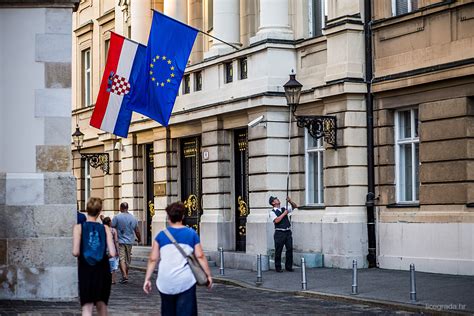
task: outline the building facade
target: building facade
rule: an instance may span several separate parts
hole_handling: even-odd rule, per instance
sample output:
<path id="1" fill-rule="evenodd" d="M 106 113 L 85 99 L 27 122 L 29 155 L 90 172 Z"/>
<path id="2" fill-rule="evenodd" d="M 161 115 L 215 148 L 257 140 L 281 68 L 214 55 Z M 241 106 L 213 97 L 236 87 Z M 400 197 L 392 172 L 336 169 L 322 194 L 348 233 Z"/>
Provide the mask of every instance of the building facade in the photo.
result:
<path id="1" fill-rule="evenodd" d="M 112 0 L 90 1 L 81 1 L 73 22 L 73 121 L 86 136 L 82 152 L 73 151 L 80 205 L 91 195 L 104 198 L 106 214 L 113 215 L 121 201 L 127 201 L 140 222 L 145 244 L 150 244 L 155 233 L 166 225 L 165 206 L 174 201 L 183 201 L 188 209 L 185 222 L 199 232 L 204 249 L 211 253 L 222 247 L 227 251 L 226 264 L 252 268 L 257 253 L 271 256 L 273 247 L 273 225 L 269 219 L 268 196 L 275 195 L 284 200 L 287 185 L 288 155 L 290 151 L 290 195 L 301 207 L 292 217 L 295 263 L 304 255 L 308 265 L 349 268 L 355 258 L 360 267 L 366 267 L 369 244 L 381 268 L 407 269 L 413 261 L 419 270 L 471 274 L 473 270 L 452 268 L 452 262 L 468 267 L 473 262 L 472 223 L 469 219 L 472 190 L 469 165 L 472 154 L 469 143 L 472 109 L 468 79 L 472 37 L 471 1 L 448 1 L 257 0 L 166 0 L 162 1 Z M 106 59 L 110 30 L 146 44 L 151 23 L 152 8 L 238 46 L 239 51 L 201 34 L 196 39 L 169 125 L 165 128 L 141 115 L 134 114 L 128 138 L 120 139 L 90 127 L 89 122 Z M 283 86 L 292 70 L 303 85 L 300 103 L 293 115 L 286 103 Z M 463 96 L 448 97 L 457 106 L 450 115 L 442 109 L 440 93 L 452 94 L 453 81 L 465 88 Z M 80 154 L 105 153 L 109 161 L 108 173 L 92 167 Z M 443 120 L 461 129 L 452 143 L 439 134 L 439 126 L 445 126 Z M 326 132 L 336 125 L 335 137 L 314 138 L 309 132 L 324 117 L 330 119 L 318 125 Z M 434 70 L 436 80 L 431 72 L 412 73 L 422 63 L 424 69 L 449 63 L 450 79 Z M 373 98 L 375 155 L 370 157 L 372 133 L 368 133 L 368 104 Z M 438 226 L 446 233 L 444 251 L 433 247 L 440 243 L 432 236 Z M 409 120 L 414 134 L 419 123 L 421 133 L 395 138 Z M 370 195 L 370 159 L 375 159 L 375 193 Z M 439 152 L 461 155 L 455 157 L 438 155 L 435 149 L 447 143 L 455 147 Z M 446 84 L 421 104 L 434 82 Z M 365 39 L 370 24 L 372 53 L 367 57 Z M 368 207 L 374 208 L 376 221 L 368 220 Z M 366 59 L 373 65 L 373 73 L 367 74 Z M 399 157 L 411 157 L 411 168 L 404 159 L 403 166 Z M 450 188 L 449 199 L 444 192 L 444 185 Z M 371 4 L 371 15 L 363 13 Z M 259 117 L 260 123 L 248 124 Z M 369 242 L 370 230 L 375 232 Z"/>
<path id="2" fill-rule="evenodd" d="M 0 160 L 0 299 L 45 300 L 74 300 L 77 296 L 77 271 L 76 260 L 72 255 L 72 228 L 76 221 L 76 184 L 71 171 L 71 147 L 70 143 L 71 117 L 71 46 L 72 12 L 79 1 L 68 0 L 50 1 L 0 1 L 0 143 L 1 147 Z"/>
<path id="3" fill-rule="evenodd" d="M 413 262 L 422 271 L 474 275 L 474 226 L 473 222 L 474 180 L 473 168 L 474 158 L 473 144 L 474 112 L 474 1 L 421 1 L 373 1 L 373 24 L 374 71 L 372 90 L 374 97 L 375 148 L 378 203 L 378 228 L 379 266 L 385 268 L 402 269 Z"/>

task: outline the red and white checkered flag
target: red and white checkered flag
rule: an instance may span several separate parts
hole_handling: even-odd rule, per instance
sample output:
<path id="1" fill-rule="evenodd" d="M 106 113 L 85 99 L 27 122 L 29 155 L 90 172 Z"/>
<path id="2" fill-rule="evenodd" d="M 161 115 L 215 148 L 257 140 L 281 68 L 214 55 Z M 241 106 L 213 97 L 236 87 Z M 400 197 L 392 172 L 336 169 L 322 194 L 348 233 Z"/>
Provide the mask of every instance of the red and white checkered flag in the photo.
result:
<path id="1" fill-rule="evenodd" d="M 128 94 L 130 90 L 130 83 L 123 77 L 119 76 L 113 72 L 111 72 L 109 76 L 107 91 L 119 95 L 119 96 Z"/>

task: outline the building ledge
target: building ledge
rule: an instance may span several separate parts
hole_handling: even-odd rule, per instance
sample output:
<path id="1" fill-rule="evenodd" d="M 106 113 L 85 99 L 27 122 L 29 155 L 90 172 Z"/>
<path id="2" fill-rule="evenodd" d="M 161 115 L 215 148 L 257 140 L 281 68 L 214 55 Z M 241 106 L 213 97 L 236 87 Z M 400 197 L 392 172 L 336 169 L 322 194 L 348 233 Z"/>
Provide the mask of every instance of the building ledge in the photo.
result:
<path id="1" fill-rule="evenodd" d="M 385 206 L 388 208 L 419 208 L 420 206 L 420 204 L 418 203 L 392 203 L 394 204 L 389 204 Z"/>

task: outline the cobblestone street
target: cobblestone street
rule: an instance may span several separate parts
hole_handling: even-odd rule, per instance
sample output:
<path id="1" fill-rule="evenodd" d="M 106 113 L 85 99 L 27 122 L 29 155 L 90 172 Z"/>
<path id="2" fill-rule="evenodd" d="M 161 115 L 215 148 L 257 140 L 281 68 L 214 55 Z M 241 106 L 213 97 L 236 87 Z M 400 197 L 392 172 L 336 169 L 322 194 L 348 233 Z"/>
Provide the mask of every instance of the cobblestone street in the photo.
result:
<path id="1" fill-rule="evenodd" d="M 408 313 L 359 304 L 354 304 L 322 300 L 318 299 L 291 295 L 269 291 L 243 288 L 216 283 L 211 292 L 202 288 L 198 288 L 198 299 L 199 313 L 203 315 L 253 315 L 277 315 L 290 314 L 294 315 L 335 314 L 408 314 Z M 129 284 L 124 285 L 118 284 L 113 286 L 109 307 L 110 315 L 159 315 L 160 307 L 160 299 L 155 287 L 152 294 L 148 296 L 144 294 L 141 288 L 144 276 L 143 272 L 132 271 Z M 73 302 L 66 303 L 52 302 L 18 302 L 0 301 L 0 315 L 80 315 L 79 303 Z"/>

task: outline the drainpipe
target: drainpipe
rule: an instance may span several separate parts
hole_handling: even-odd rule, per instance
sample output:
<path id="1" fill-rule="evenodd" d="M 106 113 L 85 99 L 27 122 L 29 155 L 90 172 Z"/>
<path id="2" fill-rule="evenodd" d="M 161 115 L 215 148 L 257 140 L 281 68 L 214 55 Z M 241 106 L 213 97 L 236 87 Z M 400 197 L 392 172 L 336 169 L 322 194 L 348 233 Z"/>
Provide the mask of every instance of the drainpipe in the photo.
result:
<path id="1" fill-rule="evenodd" d="M 365 67 L 366 71 L 365 75 L 367 88 L 366 103 L 367 133 L 367 157 L 368 179 L 368 192 L 366 197 L 367 217 L 368 247 L 368 253 L 367 257 L 369 268 L 376 267 L 376 236 L 375 231 L 376 227 L 375 218 L 375 180 L 374 175 L 375 171 L 374 162 L 374 133 L 373 110 L 373 96 L 371 92 L 371 82 L 373 77 L 372 60 L 373 53 L 372 48 L 371 17 L 371 0 L 364 0 L 364 23 L 365 45 Z"/>

